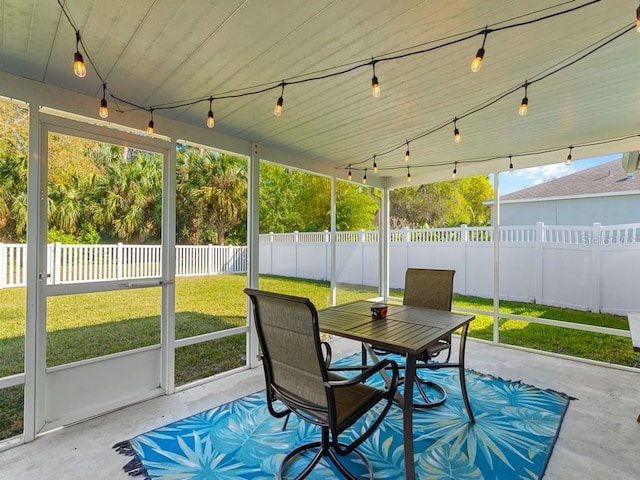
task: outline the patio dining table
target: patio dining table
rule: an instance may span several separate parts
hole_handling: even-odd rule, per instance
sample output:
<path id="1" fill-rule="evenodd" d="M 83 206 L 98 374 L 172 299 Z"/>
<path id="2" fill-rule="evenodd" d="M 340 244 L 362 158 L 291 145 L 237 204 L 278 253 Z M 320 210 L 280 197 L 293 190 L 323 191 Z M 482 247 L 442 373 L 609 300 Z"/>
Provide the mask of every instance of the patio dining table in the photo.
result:
<path id="1" fill-rule="evenodd" d="M 471 423 L 475 421 L 467 393 L 464 371 L 465 350 L 468 327 L 474 316 L 401 305 L 388 305 L 386 318 L 374 318 L 371 313 L 373 302 L 361 300 L 319 310 L 319 328 L 321 332 L 360 341 L 375 359 L 374 347 L 384 348 L 403 354 L 405 358 L 404 395 L 399 395 L 398 400 L 403 411 L 403 432 L 406 480 L 415 480 L 415 470 L 413 444 L 413 388 L 416 376 L 416 366 L 418 358 L 422 357 L 428 346 L 458 329 L 462 328 L 459 345 L 458 363 L 445 363 L 433 364 L 428 368 L 442 368 L 453 367 L 459 369 L 461 390 L 467 414 Z"/>

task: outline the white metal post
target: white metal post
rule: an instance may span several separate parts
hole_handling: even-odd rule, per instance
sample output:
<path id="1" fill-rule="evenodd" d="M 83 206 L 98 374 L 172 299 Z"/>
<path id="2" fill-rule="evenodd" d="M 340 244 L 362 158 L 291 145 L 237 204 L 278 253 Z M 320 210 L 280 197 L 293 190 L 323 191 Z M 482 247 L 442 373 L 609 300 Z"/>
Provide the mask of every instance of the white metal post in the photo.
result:
<path id="1" fill-rule="evenodd" d="M 337 302 L 336 259 L 336 241 L 337 209 L 336 205 L 337 197 L 336 191 L 337 185 L 337 181 L 335 177 L 331 177 L 331 207 L 330 220 L 331 224 L 330 243 L 330 296 L 330 305 L 335 306 Z"/>
<path id="2" fill-rule="evenodd" d="M 170 144 L 168 151 L 163 152 L 162 198 L 161 269 L 162 287 L 161 340 L 161 386 L 167 395 L 173 393 L 175 389 L 175 292 L 176 227 L 176 143 L 174 139 Z"/>
<path id="3" fill-rule="evenodd" d="M 500 222 L 499 187 L 499 172 L 494 173 L 494 204 L 493 227 L 493 255 L 494 253 L 493 263 L 493 343 L 499 343 L 499 261 L 500 239 L 499 226 Z"/>
<path id="4" fill-rule="evenodd" d="M 247 282 L 249 287 L 254 288 L 258 288 L 259 282 L 259 172 L 260 165 L 259 144 L 253 144 L 249 161 L 248 172 L 248 197 L 247 201 L 248 211 L 247 240 L 248 249 L 247 270 Z M 258 340 L 250 301 L 247 297 L 247 315 L 249 330 L 247 337 L 247 365 L 252 368 L 259 366 L 258 355 Z"/>
<path id="5" fill-rule="evenodd" d="M 379 269 L 380 273 L 379 284 L 379 296 L 383 298 L 383 301 L 388 301 L 389 295 L 389 258 L 390 240 L 389 236 L 390 210 L 390 189 L 385 185 L 382 191 L 379 231 L 379 253 L 380 262 Z"/>

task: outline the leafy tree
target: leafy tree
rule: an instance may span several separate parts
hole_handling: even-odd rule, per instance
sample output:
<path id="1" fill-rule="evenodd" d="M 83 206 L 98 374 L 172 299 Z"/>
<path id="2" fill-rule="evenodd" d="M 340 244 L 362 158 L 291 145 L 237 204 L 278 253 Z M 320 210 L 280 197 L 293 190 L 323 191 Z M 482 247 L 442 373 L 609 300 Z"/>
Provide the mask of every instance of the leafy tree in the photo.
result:
<path id="1" fill-rule="evenodd" d="M 490 220 L 490 209 L 481 203 L 491 198 L 493 190 L 486 176 L 480 176 L 451 181 L 410 187 L 394 190 L 391 194 L 391 216 L 396 226 L 407 226 L 415 228 L 457 226 L 462 224 L 475 225 L 486 225 Z"/>
<path id="2" fill-rule="evenodd" d="M 27 182 L 28 160 L 28 110 L 10 103 L 0 102 L 0 242 L 24 242 L 26 238 L 27 210 Z"/>
<path id="3" fill-rule="evenodd" d="M 105 170 L 105 174 L 96 177 L 95 186 L 90 205 L 92 223 L 101 226 L 103 233 L 109 238 L 115 238 L 122 241 L 141 243 L 152 241 L 156 242 L 160 240 L 162 184 L 162 171 L 161 156 L 138 150 L 134 154 L 132 160 L 109 164 Z"/>
<path id="4" fill-rule="evenodd" d="M 246 160 L 222 153 L 189 148 L 178 151 L 177 160 L 177 225 L 179 238 L 193 244 L 199 244 L 212 242 L 223 246 L 227 240 L 227 235 L 241 220 L 246 224 L 247 196 L 247 165 Z"/>

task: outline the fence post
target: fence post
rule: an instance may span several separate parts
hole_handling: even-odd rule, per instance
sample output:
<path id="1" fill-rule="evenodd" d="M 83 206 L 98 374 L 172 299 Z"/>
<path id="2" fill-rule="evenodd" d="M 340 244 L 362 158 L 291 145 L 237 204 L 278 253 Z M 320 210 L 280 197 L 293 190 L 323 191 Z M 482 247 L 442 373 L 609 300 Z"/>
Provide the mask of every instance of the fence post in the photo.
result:
<path id="1" fill-rule="evenodd" d="M 6 248 L 3 243 L 0 243 L 0 289 L 5 287 L 8 285 L 7 278 L 7 271 L 6 273 L 8 259 L 7 258 L 7 253 Z"/>
<path id="2" fill-rule="evenodd" d="M 233 253 L 233 249 L 235 248 L 231 245 L 227 245 L 226 254 L 225 268 L 224 269 L 221 273 L 235 273 L 235 259 Z"/>
<path id="3" fill-rule="evenodd" d="M 213 245 L 208 243 L 207 248 L 207 275 L 212 275 L 214 271 L 214 252 Z"/>
<path id="4" fill-rule="evenodd" d="M 270 261 L 269 270 L 268 274 L 273 274 L 273 252 L 274 236 L 274 232 L 271 231 L 269 234 L 269 257 Z"/>
<path id="5" fill-rule="evenodd" d="M 293 232 L 294 238 L 294 278 L 298 278 L 298 250 L 299 234 L 298 230 Z"/>
<path id="6" fill-rule="evenodd" d="M 404 227 L 403 230 L 402 234 L 403 238 L 404 253 L 405 257 L 406 268 L 410 268 L 410 253 L 409 244 L 411 240 L 410 229 L 409 227 Z M 404 288 L 404 286 L 401 287 Z"/>
<path id="7" fill-rule="evenodd" d="M 116 267 L 117 265 L 116 274 L 116 279 L 118 280 L 122 279 L 123 275 L 123 245 L 120 241 L 117 245 L 116 258 Z"/>
<path id="8" fill-rule="evenodd" d="M 461 276 L 463 281 L 462 290 L 462 294 L 465 295 L 467 294 L 467 263 L 469 235 L 469 230 L 467 224 L 461 224 L 460 229 L 461 236 L 460 236 L 462 251 L 462 269 Z"/>
<path id="9" fill-rule="evenodd" d="M 536 222 L 536 238 L 534 250 L 534 303 L 543 304 L 543 281 L 544 259 L 544 242 L 546 241 L 545 226 L 543 222 Z"/>
<path id="10" fill-rule="evenodd" d="M 53 270 L 52 274 L 53 278 L 51 281 L 52 284 L 57 285 L 62 282 L 62 244 L 59 242 L 55 242 L 53 245 L 53 250 L 52 254 L 53 260 Z M 69 258 L 67 257 L 66 273 L 69 275 Z"/>
<path id="11" fill-rule="evenodd" d="M 590 310 L 595 313 L 600 313 L 601 283 L 601 260 L 602 228 L 602 224 L 597 222 L 592 225 L 593 226 L 591 242 L 591 267 L 590 278 L 591 282 L 590 289 Z"/>
<path id="12" fill-rule="evenodd" d="M 324 280 L 330 281 L 330 276 L 329 272 L 330 268 L 329 266 L 330 260 L 330 236 L 328 230 L 324 230 L 323 233 L 324 233 L 323 237 L 325 245 L 324 252 L 324 264 L 325 268 L 324 275 Z"/>

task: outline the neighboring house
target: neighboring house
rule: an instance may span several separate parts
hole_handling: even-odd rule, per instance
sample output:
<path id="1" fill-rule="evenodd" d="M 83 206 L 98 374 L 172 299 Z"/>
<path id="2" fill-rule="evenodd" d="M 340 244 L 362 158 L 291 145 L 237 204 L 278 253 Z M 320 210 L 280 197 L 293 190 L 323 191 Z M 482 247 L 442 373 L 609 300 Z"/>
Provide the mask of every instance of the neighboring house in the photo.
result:
<path id="1" fill-rule="evenodd" d="M 628 224 L 640 222 L 640 171 L 637 171 L 637 151 L 635 156 L 627 154 L 621 159 L 616 160 L 509 194 L 500 197 L 500 226 L 529 225 L 541 222 L 547 225 L 590 225 L 597 222 L 606 225 Z M 492 221 L 494 217 L 493 201 L 485 203 L 492 207 Z"/>

